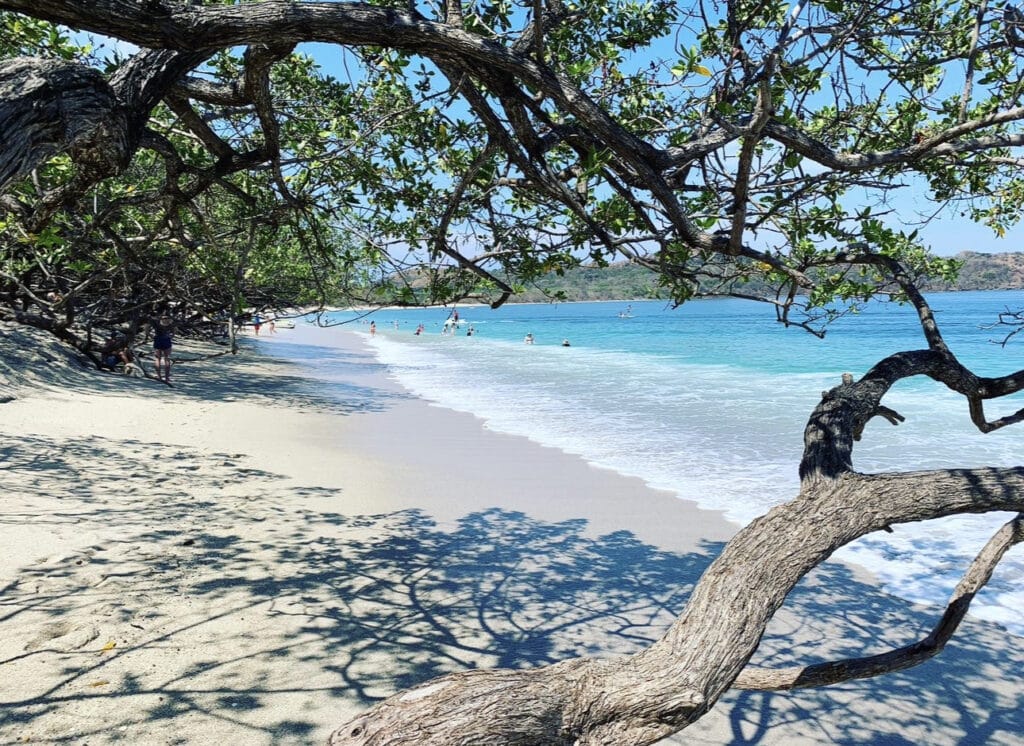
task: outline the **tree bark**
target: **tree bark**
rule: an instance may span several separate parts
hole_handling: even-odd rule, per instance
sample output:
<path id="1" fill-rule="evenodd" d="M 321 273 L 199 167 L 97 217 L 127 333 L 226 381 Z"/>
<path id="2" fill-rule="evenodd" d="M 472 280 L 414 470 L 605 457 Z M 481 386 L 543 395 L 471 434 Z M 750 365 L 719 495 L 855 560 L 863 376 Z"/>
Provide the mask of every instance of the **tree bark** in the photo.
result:
<path id="1" fill-rule="evenodd" d="M 26 227 L 33 232 L 39 231 L 60 206 L 101 180 L 119 174 L 129 165 L 142 140 L 151 111 L 184 75 L 205 59 L 208 53 L 143 50 L 117 71 L 108 83 L 98 72 L 78 63 L 26 57 L 0 61 L 0 193 L 57 154 L 70 153 L 76 170 L 73 178 L 63 187 L 43 195 L 25 217 Z"/>
<path id="2" fill-rule="evenodd" d="M 113 90 L 99 72 L 75 63 L 31 58 L 15 58 L 0 62 L 0 191 L 5 190 L 10 183 L 24 177 L 47 158 L 89 142 L 117 116 L 117 99 Z"/>

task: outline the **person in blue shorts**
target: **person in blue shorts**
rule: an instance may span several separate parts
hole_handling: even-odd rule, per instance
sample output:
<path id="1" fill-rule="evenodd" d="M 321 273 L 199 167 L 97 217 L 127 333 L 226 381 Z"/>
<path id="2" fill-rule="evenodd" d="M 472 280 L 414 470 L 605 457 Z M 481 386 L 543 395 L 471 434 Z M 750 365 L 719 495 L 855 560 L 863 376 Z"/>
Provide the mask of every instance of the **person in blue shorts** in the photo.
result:
<path id="1" fill-rule="evenodd" d="M 169 383 L 171 364 L 171 352 L 173 344 L 173 318 L 165 312 L 157 319 L 153 321 L 154 331 L 154 338 L 153 343 L 156 374 L 157 379 Z"/>

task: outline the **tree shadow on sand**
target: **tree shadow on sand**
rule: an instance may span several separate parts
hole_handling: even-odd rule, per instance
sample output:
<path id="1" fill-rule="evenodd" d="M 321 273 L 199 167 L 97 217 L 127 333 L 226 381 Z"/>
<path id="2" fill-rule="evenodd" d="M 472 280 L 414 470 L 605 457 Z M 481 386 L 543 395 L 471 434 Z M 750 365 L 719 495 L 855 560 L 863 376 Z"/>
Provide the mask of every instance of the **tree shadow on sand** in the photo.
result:
<path id="1" fill-rule="evenodd" d="M 636 651 L 660 636 L 680 611 L 693 584 L 721 546 L 707 545 L 689 555 L 660 551 L 624 531 L 588 537 L 584 520 L 548 523 L 514 511 L 483 510 L 442 526 L 418 510 L 358 517 L 337 513 L 344 492 L 282 485 L 280 475 L 247 468 L 239 454 L 204 454 L 147 443 L 89 438 L 60 444 L 39 437 L 0 449 L 0 489 L 19 496 L 19 511 L 0 510 L 0 524 L 90 538 L 79 550 L 25 564 L 18 576 L 0 582 L 0 740 L 147 742 L 174 730 L 187 741 L 223 742 L 242 738 L 261 743 L 318 743 L 331 728 L 380 698 L 440 674 L 483 666 L 532 667 L 579 655 L 603 656 Z M 971 624 L 938 659 L 908 672 L 820 691 L 776 695 L 733 693 L 707 719 L 671 742 L 780 743 L 780 731 L 819 743 L 1010 743 L 1024 728 L 1023 654 L 990 625 Z M 781 665 L 872 652 L 918 635 L 933 617 L 877 592 L 840 564 L 827 564 L 796 590 L 754 660 L 761 665 Z M 59 508 L 41 496 L 60 493 Z M 125 461 L 145 465 L 125 475 Z"/>
<path id="2" fill-rule="evenodd" d="M 256 403 L 263 407 L 287 409 L 291 411 L 348 415 L 382 411 L 411 396 L 398 389 L 385 389 L 378 385 L 383 367 L 368 351 L 286 342 L 291 359 L 303 361 L 301 365 L 286 359 L 266 357 L 253 350 L 249 340 L 242 340 L 240 353 L 234 356 L 217 346 L 186 346 L 175 351 L 171 387 L 152 378 L 132 378 L 108 371 L 99 371 L 82 362 L 52 341 L 38 349 L 12 350 L 4 339 L 0 338 L 4 354 L 0 356 L 0 384 L 6 374 L 28 386 L 89 394 L 134 394 L 150 391 L 162 400 L 173 401 L 177 398 L 222 402 L 241 401 Z M 152 365 L 148 359 L 142 361 L 152 375 Z M 7 400 L 19 395 L 16 390 Z"/>
<path id="3" fill-rule="evenodd" d="M 174 394 L 194 399 L 246 401 L 269 407 L 345 415 L 381 411 L 395 403 L 412 397 L 400 389 L 386 389 L 378 385 L 386 366 L 376 361 L 371 351 L 291 342 L 285 343 L 289 358 L 264 356 L 253 350 L 247 340 L 242 340 L 241 354 L 192 361 L 184 352 L 173 370 Z M 259 365 L 252 364 L 254 356 Z"/>

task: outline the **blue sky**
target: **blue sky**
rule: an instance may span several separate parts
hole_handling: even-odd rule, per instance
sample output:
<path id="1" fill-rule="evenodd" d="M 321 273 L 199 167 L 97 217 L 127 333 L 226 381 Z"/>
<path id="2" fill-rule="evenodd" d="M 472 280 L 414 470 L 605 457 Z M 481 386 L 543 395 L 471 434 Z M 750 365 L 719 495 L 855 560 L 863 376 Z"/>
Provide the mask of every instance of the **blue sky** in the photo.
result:
<path id="1" fill-rule="evenodd" d="M 1000 238 L 988 227 L 973 222 L 968 218 L 959 216 L 958 212 L 953 212 L 921 229 L 921 233 L 926 243 L 930 244 L 932 252 L 939 256 L 951 256 L 961 251 L 971 251 L 985 253 L 1024 251 L 1024 228 L 1018 226 L 1007 231 L 1005 236 Z"/>

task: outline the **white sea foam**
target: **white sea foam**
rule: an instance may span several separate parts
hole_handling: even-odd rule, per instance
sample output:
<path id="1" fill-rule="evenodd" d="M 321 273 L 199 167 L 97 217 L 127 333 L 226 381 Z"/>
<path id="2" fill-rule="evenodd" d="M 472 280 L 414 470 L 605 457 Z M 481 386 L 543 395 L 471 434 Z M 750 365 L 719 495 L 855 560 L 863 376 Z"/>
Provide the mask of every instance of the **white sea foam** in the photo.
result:
<path id="1" fill-rule="evenodd" d="M 776 341 L 766 342 L 741 360 L 742 345 L 718 344 L 717 357 L 697 357 L 688 350 L 706 349 L 710 340 L 689 339 L 685 345 L 668 345 L 669 328 L 662 337 L 628 338 L 636 329 L 617 327 L 601 347 L 591 341 L 600 338 L 599 324 L 573 326 L 572 319 L 547 320 L 547 328 L 517 309 L 525 319 L 493 320 L 482 339 L 378 333 L 371 343 L 391 374 L 410 391 L 441 406 L 475 414 L 493 430 L 520 435 L 580 456 L 595 465 L 639 478 L 743 524 L 796 493 L 804 424 L 821 391 L 837 384 L 843 370 L 856 369 L 856 354 L 874 361 L 879 353 L 833 342 L 834 370 L 801 373 L 809 353 L 787 356 L 767 348 Z M 1010 428 L 983 436 L 970 426 L 962 399 L 927 382 L 898 385 L 885 402 L 908 419 L 897 428 L 877 418 L 855 452 L 855 465 L 861 472 L 1017 464 L 1024 445 L 1024 429 Z M 897 527 L 895 533 L 867 537 L 841 550 L 839 556 L 873 570 L 889 591 L 914 601 L 943 605 L 969 561 L 1007 516 L 961 516 Z M 1015 548 L 971 609 L 978 615 L 1024 635 L 1020 581 L 1024 576 L 1024 556 Z M 555 344 L 523 345 L 523 329 L 542 327 L 550 340 L 572 335 L 585 342 L 566 349 Z M 653 353 L 630 350 L 639 338 Z M 764 360 L 771 360 L 778 370 L 764 370 Z M 748 346 L 761 344 L 758 337 L 747 339 Z M 763 360 L 752 369 L 749 357 Z M 1020 404 L 1003 405 L 1009 412 Z"/>

